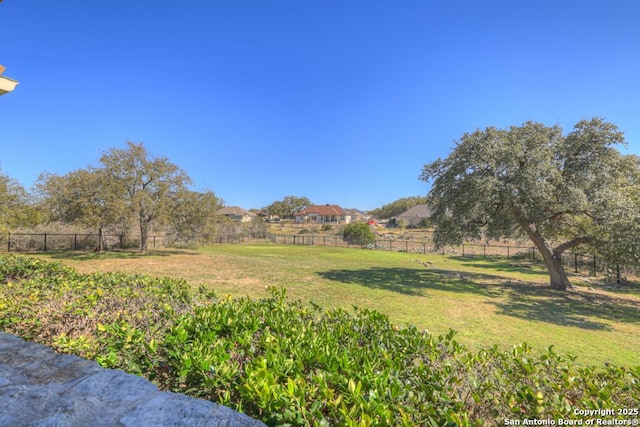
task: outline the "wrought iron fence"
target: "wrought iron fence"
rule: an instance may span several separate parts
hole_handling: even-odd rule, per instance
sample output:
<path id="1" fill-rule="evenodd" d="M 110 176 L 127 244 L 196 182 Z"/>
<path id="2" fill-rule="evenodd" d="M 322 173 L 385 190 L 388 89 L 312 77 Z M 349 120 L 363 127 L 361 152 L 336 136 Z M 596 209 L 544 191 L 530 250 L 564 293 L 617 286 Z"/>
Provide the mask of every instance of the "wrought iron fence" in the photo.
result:
<path id="1" fill-rule="evenodd" d="M 282 244 L 347 247 L 396 252 L 403 252 L 423 254 L 430 253 L 439 253 L 443 255 L 450 255 L 466 257 L 480 257 L 484 258 L 501 257 L 508 259 L 517 259 L 534 262 L 542 262 L 542 257 L 538 249 L 533 246 L 484 244 L 467 243 L 457 246 L 446 246 L 437 248 L 433 242 L 427 240 L 377 239 L 371 244 L 355 244 L 347 241 L 338 235 L 323 235 L 303 234 L 287 235 L 269 234 L 269 238 L 272 242 Z M 566 269 L 579 273 L 586 273 L 593 275 L 604 273 L 608 270 L 622 270 L 624 274 L 637 275 L 635 269 L 627 266 L 609 265 L 600 261 L 596 254 L 576 251 L 563 254 L 563 263 Z"/>
<path id="2" fill-rule="evenodd" d="M 45 252 L 67 250 L 97 250 L 100 246 L 99 241 L 100 235 L 96 234 L 74 233 L 13 233 L 0 237 L 0 245 L 8 252 Z M 102 235 L 102 246 L 106 249 L 117 249 L 135 248 L 140 246 L 140 236 L 130 236 Z M 164 247 L 164 237 L 153 235 L 148 237 L 147 243 L 150 248 Z"/>

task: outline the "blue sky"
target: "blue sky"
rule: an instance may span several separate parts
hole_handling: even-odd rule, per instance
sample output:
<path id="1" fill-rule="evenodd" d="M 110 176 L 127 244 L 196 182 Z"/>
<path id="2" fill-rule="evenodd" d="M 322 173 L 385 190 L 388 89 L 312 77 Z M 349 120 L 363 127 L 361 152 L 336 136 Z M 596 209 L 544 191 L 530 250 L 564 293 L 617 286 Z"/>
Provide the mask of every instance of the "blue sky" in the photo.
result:
<path id="1" fill-rule="evenodd" d="M 185 2 L 154 1 L 6 0 L 0 4 L 0 61 L 7 69 L 3 75 L 20 81 L 15 91 L 0 98 L 0 168 L 29 188 L 43 170 L 61 174 L 96 163 L 103 151 L 141 141 L 154 156 L 166 156 L 192 176 L 196 190 L 212 190 L 228 204 L 257 209 L 289 195 L 309 197 L 313 203 L 372 209 L 402 197 L 427 194 L 428 186 L 417 179 L 424 164 L 447 155 L 455 140 L 479 127 L 519 125 L 528 120 L 560 125 L 568 132 L 579 119 L 600 116 L 617 124 L 625 132 L 629 145 L 620 151 L 640 154 L 640 2 L 633 0 L 478 1 L 196 0 Z"/>

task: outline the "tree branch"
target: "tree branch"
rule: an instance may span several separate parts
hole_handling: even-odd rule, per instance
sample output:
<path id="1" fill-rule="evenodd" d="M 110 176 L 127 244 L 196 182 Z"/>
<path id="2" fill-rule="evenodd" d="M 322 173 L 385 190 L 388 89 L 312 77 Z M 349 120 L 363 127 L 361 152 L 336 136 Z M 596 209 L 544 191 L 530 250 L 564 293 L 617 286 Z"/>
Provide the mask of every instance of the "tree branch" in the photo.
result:
<path id="1" fill-rule="evenodd" d="M 559 256 L 565 251 L 581 244 L 588 243 L 592 240 L 590 237 L 582 236 L 584 237 L 579 237 L 561 244 L 556 247 L 553 251 L 555 256 Z"/>

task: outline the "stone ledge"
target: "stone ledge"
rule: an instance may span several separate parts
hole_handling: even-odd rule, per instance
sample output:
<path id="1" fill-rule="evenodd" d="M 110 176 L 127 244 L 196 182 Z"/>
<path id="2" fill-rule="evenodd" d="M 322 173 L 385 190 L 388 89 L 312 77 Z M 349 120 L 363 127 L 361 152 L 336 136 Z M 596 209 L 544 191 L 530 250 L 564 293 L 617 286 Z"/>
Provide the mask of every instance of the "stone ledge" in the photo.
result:
<path id="1" fill-rule="evenodd" d="M 261 422 L 212 402 L 175 393 L 159 391 L 156 386 L 143 378 L 116 370 L 101 368 L 97 363 L 70 355 L 61 355 L 46 346 L 26 341 L 16 336 L 0 332 L 0 425 L 77 426 L 183 426 L 252 427 L 265 426 Z"/>

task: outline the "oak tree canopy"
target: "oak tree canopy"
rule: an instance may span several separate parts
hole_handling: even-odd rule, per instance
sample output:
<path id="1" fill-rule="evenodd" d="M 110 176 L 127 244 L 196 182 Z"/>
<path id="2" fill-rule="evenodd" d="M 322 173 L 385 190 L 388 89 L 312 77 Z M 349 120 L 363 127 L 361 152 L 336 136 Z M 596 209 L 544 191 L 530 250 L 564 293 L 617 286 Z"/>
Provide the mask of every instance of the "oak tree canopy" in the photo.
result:
<path id="1" fill-rule="evenodd" d="M 463 135 L 447 157 L 425 165 L 420 176 L 420 180 L 433 183 L 427 198 L 435 211 L 431 218 L 437 225 L 434 236 L 436 244 L 461 244 L 463 240 L 498 239 L 527 236 L 541 253 L 550 275 L 550 287 L 565 291 L 570 285 L 560 257 L 564 252 L 580 245 L 593 245 L 595 249 L 620 259 L 634 259 L 629 239 L 624 236 L 625 226 L 633 222 L 635 209 L 629 210 L 637 201 L 638 163 L 633 156 L 624 156 L 614 146 L 624 144 L 624 136 L 617 126 L 600 118 L 579 121 L 566 136 L 560 126 L 549 126 L 532 121 L 505 129 L 490 127 Z M 606 247 L 603 237 L 605 233 L 609 242 L 618 242 L 626 247 Z M 620 216 L 612 213 L 627 213 L 622 223 Z"/>

